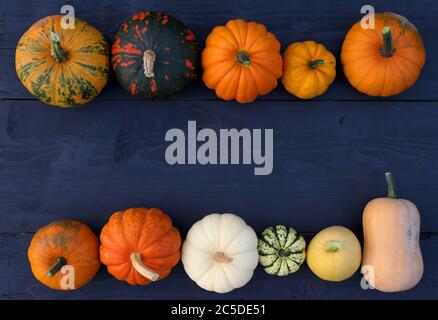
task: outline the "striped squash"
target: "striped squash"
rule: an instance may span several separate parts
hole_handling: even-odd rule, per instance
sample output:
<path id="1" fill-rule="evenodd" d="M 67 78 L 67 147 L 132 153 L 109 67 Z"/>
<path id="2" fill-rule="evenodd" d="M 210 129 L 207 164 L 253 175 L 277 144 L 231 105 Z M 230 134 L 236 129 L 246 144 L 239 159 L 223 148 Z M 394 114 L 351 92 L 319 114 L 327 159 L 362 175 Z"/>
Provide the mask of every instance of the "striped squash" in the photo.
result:
<path id="1" fill-rule="evenodd" d="M 292 228 L 281 225 L 276 225 L 278 226 L 268 228 L 263 231 L 259 240 L 258 244 L 259 258 L 259 262 L 267 273 L 272 275 L 283 276 L 296 272 L 304 261 L 306 256 L 305 251 L 306 243 L 304 237 Z"/>
<path id="2" fill-rule="evenodd" d="M 100 92 L 107 82 L 109 74 L 109 47 L 103 35 L 91 25 L 79 19 L 75 19 L 74 29 L 63 29 L 60 22 L 64 16 L 54 15 L 41 19 L 29 28 L 20 39 L 16 49 L 16 71 L 19 78 L 28 91 L 42 101 L 51 105 L 62 107 L 71 107 L 89 102 Z"/>

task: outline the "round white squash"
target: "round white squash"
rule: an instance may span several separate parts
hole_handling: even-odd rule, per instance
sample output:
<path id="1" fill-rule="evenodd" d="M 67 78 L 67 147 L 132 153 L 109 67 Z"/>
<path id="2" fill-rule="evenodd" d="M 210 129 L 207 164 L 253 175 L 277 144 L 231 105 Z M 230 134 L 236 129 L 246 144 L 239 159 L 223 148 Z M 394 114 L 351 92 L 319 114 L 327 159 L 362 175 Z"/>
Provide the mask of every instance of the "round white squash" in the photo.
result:
<path id="1" fill-rule="evenodd" d="M 257 248 L 258 240 L 257 236 L 253 229 L 246 224 L 244 220 L 233 214 L 225 213 L 227 214 L 210 214 L 194 224 L 189 231 L 182 247 L 182 260 L 185 270 L 190 278 L 198 284 L 203 289 L 220 293 L 225 293 L 244 286 L 253 277 L 253 272 L 257 265 L 259 256 Z"/>

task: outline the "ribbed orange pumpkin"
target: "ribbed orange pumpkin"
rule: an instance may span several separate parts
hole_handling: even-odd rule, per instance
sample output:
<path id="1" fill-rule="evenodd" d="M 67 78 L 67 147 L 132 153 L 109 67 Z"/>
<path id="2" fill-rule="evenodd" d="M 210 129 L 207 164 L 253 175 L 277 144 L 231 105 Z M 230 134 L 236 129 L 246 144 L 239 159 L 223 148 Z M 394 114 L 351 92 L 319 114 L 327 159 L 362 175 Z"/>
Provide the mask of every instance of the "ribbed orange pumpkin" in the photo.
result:
<path id="1" fill-rule="evenodd" d="M 241 103 L 247 103 L 255 100 L 257 96 L 267 94 L 277 86 L 277 80 L 282 74 L 282 58 L 280 54 L 280 43 L 274 35 L 268 31 L 264 25 L 237 19 L 228 21 L 226 25 L 215 27 L 206 40 L 206 47 L 202 54 L 202 65 L 204 69 L 203 79 L 207 87 L 215 90 L 217 96 L 225 100 L 236 100 Z"/>
<path id="2" fill-rule="evenodd" d="M 123 280 L 132 285 L 145 285 L 151 282 L 163 279 L 170 273 L 172 268 L 180 261 L 180 254 L 181 240 L 179 231 L 173 226 L 170 217 L 165 214 L 159 209 L 132 208 L 124 211 L 120 211 L 113 214 L 106 225 L 102 229 L 100 237 L 101 241 L 100 254 L 101 261 L 107 266 L 109 272 L 119 280 Z"/>
<path id="3" fill-rule="evenodd" d="M 310 99 L 323 94 L 328 88 L 334 80 L 336 76 L 336 60 L 332 53 L 327 50 L 324 45 L 311 41 L 295 42 L 288 46 L 283 55 L 284 64 L 283 67 L 284 71 L 283 75 L 282 82 L 286 90 L 292 94 L 302 99 Z"/>
<path id="4" fill-rule="evenodd" d="M 411 87 L 417 81 L 425 62 L 425 51 L 422 39 L 415 26 L 402 16 L 392 13 L 376 13 L 375 18 L 375 29 L 362 29 L 360 21 L 353 25 L 346 37 L 342 47 L 341 58 L 345 74 L 351 85 L 361 92 L 371 96 L 391 96 L 396 95 Z"/>
<path id="5" fill-rule="evenodd" d="M 33 237 L 28 250 L 28 256 L 32 271 L 35 277 L 41 282 L 52 289 L 63 290 L 77 289 L 88 283 L 96 274 L 100 266 L 97 237 L 87 225 L 77 221 L 61 220 L 53 222 L 39 230 Z M 74 276 L 74 283 L 73 287 L 67 286 L 63 286 L 63 276 Z M 65 265 L 71 266 L 74 273 L 69 275 L 70 271 L 63 274 L 61 271 Z"/>

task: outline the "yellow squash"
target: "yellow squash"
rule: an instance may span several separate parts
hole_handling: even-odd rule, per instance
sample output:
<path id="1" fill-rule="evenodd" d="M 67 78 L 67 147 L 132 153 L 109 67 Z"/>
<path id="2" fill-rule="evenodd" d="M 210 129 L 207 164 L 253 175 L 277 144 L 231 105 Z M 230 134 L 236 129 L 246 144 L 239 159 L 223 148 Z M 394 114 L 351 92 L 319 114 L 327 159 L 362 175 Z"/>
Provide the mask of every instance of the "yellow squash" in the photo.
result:
<path id="1" fill-rule="evenodd" d="M 331 281 L 342 281 L 351 277 L 357 271 L 360 266 L 361 260 L 361 247 L 357 238 L 353 232 L 342 226 L 332 226 L 320 231 L 311 241 L 307 250 L 307 262 L 310 269 L 319 277 L 324 280 Z"/>

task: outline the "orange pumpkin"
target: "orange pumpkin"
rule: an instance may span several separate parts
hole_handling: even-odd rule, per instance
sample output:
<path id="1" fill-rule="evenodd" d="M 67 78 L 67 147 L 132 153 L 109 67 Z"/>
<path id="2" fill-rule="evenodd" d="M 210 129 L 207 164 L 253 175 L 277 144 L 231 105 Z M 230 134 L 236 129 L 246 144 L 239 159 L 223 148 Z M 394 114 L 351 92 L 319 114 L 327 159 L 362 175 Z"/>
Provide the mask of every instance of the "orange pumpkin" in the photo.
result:
<path id="1" fill-rule="evenodd" d="M 98 253 L 98 241 L 96 236 L 89 227 L 80 222 L 67 220 L 60 220 L 43 227 L 35 234 L 28 249 L 28 256 L 32 271 L 35 277 L 41 282 L 52 289 L 63 290 L 77 289 L 88 283 L 95 275 L 100 267 L 100 263 Z M 63 277 L 74 276 L 74 284 L 68 283 L 70 282 Z M 62 271 L 63 266 L 72 266 L 71 270 Z"/>
<path id="2" fill-rule="evenodd" d="M 303 42 L 297 42 L 289 45 L 283 55 L 284 65 L 284 72 L 282 82 L 286 90 L 292 94 L 302 99 L 310 99 L 323 94 L 333 82 L 336 76 L 336 60 L 332 53 L 326 49 L 324 45 L 311 41 L 305 41 Z"/>
<path id="3" fill-rule="evenodd" d="M 165 214 L 159 209 L 153 208 L 149 209 L 143 208 L 132 208 L 124 211 L 120 211 L 113 214 L 106 225 L 103 228 L 100 236 L 101 242 L 100 253 L 101 261 L 108 267 L 108 272 L 118 279 L 126 281 L 132 285 L 145 285 L 151 282 L 163 279 L 170 273 L 172 268 L 180 261 L 180 254 L 181 240 L 179 231 L 173 226 L 170 217 Z"/>
<path id="4" fill-rule="evenodd" d="M 376 13 L 375 18 L 375 29 L 362 29 L 360 21 L 353 25 L 346 37 L 342 46 L 341 59 L 344 68 L 344 72 L 351 85 L 361 92 L 371 96 L 391 96 L 399 94 L 412 86 L 418 79 L 425 62 L 425 51 L 422 39 L 415 26 L 402 16 L 392 13 Z"/>
<path id="5" fill-rule="evenodd" d="M 215 27 L 206 40 L 206 47 L 202 54 L 202 65 L 204 69 L 203 79 L 207 87 L 215 90 L 217 96 L 225 100 L 236 100 L 241 103 L 247 103 L 255 100 L 257 96 L 267 94 L 277 86 L 277 80 L 282 74 L 282 58 L 280 54 L 280 43 L 274 35 L 268 31 L 264 25 L 237 19 L 228 21 L 226 25 Z"/>
<path id="6" fill-rule="evenodd" d="M 422 278 L 424 266 L 419 242 L 420 230 L 420 215 L 417 208 L 411 201 L 403 199 L 397 199 L 394 184 L 391 173 L 387 171 L 386 176 L 388 187 L 388 196 L 384 198 L 378 198 L 371 201 L 366 205 L 363 215 L 364 248 L 363 250 L 362 271 L 366 280 L 375 288 L 384 292 L 394 292 L 407 290 L 415 286 Z"/>
<path id="7" fill-rule="evenodd" d="M 106 40 L 98 30 L 84 21 L 76 18 L 74 29 L 62 29 L 61 22 L 64 16 L 59 15 L 45 17 L 33 25 L 22 35 L 16 49 L 16 71 L 19 78 L 28 91 L 42 101 L 51 105 L 63 107 L 70 107 L 83 104 L 88 102 L 98 95 L 107 82 L 109 75 L 109 49 Z"/>

